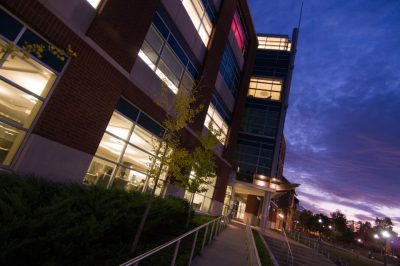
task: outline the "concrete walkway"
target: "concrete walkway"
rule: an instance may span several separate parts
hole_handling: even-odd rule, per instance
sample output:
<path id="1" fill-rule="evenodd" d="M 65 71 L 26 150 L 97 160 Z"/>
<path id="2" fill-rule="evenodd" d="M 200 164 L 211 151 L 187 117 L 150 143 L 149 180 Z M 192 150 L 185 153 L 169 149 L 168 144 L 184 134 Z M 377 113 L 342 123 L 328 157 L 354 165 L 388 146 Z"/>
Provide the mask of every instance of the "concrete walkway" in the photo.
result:
<path id="1" fill-rule="evenodd" d="M 193 261 L 192 266 L 222 266 L 226 265 L 233 266 L 243 266 L 247 265 L 247 250 L 246 241 L 245 226 L 239 224 L 232 221 L 232 222 L 220 235 L 216 237 L 214 241 L 204 249 L 204 253 L 196 257 Z"/>

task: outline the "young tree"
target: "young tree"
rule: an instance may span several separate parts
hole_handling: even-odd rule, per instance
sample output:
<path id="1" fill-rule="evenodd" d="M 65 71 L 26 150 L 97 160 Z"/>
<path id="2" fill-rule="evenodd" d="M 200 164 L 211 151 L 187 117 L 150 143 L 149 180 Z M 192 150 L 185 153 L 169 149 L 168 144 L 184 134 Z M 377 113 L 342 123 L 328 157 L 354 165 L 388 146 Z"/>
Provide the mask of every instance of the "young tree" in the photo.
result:
<path id="1" fill-rule="evenodd" d="M 191 154 L 191 175 L 183 175 L 176 178 L 178 186 L 191 193 L 191 196 L 189 200 L 189 206 L 186 225 L 187 228 L 189 225 L 193 208 L 193 201 L 196 193 L 202 193 L 208 190 L 207 186 L 211 183 L 215 175 L 215 157 L 214 150 L 215 148 L 221 140 L 222 136 L 222 130 L 215 130 L 211 121 L 208 128 L 204 134 L 198 133 L 197 135 L 200 145 L 195 147 Z"/>
<path id="2" fill-rule="evenodd" d="M 149 179 L 152 184 L 145 210 L 136 233 L 133 243 L 131 247 L 131 252 L 134 253 L 138 245 L 143 229 L 154 199 L 155 193 L 160 181 L 160 177 L 171 175 L 180 180 L 184 179 L 192 163 L 191 157 L 189 151 L 182 146 L 179 132 L 192 122 L 195 116 L 203 109 L 203 105 L 196 105 L 197 87 L 190 90 L 181 87 L 173 99 L 168 95 L 167 81 L 162 83 L 160 98 L 157 104 L 166 111 L 166 117 L 162 123 L 166 131 L 160 138 L 153 138 L 153 152 L 155 156 L 150 157 L 149 169 L 147 174 Z"/>

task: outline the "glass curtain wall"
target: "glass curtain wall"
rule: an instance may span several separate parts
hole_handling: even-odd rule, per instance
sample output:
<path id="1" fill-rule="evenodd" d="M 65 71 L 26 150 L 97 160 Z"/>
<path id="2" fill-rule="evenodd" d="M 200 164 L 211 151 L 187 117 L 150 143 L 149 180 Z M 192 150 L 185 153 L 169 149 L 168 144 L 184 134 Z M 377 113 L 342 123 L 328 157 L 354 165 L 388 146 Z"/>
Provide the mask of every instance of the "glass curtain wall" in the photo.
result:
<path id="1" fill-rule="evenodd" d="M 150 118 L 126 101 L 121 99 L 111 118 L 91 164 L 86 174 L 83 182 L 87 184 L 99 185 L 105 187 L 115 187 L 127 190 L 135 190 L 144 191 L 154 186 L 153 181 L 149 179 L 147 174 L 151 160 L 154 156 L 154 145 L 158 139 L 164 132 L 163 128 Z M 165 176 L 162 176 L 156 191 L 156 195 L 160 194 L 165 181 Z"/>
<path id="2" fill-rule="evenodd" d="M 197 69 L 194 64 L 189 58 L 184 50 L 173 35 L 157 12 L 148 31 L 139 53 L 140 58 L 148 65 L 169 88 L 175 95 L 180 87 L 190 89 L 194 86 L 198 73 Z"/>
<path id="3" fill-rule="evenodd" d="M 13 53 L 13 56 L 4 52 L 0 52 L 0 161 L 0 165 L 8 166 L 12 163 L 13 159 L 25 136 L 30 132 L 33 122 L 42 108 L 59 74 L 66 62 L 60 62 L 49 53 L 44 51 L 41 61 L 35 57 L 26 56 L 19 52 Z M 49 44 L 27 28 L 0 7 L 0 23 L 8 27 L 0 27 L 0 50 L 5 51 L 6 45 L 12 44 L 20 47 L 25 44 L 42 44 L 47 46 Z"/>
<path id="4" fill-rule="evenodd" d="M 240 77 L 240 72 L 239 66 L 235 58 L 235 56 L 232 50 L 232 49 L 228 43 L 225 48 L 222 60 L 220 66 L 219 71 L 233 96 L 236 96 L 236 93 L 238 89 L 238 85 Z"/>

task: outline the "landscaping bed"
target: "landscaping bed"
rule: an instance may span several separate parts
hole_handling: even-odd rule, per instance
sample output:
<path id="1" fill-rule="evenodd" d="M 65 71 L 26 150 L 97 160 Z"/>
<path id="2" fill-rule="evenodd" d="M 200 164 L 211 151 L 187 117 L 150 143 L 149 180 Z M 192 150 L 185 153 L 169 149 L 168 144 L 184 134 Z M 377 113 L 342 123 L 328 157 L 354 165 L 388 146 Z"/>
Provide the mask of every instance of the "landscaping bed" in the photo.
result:
<path id="1" fill-rule="evenodd" d="M 135 256 L 129 252 L 148 197 L 146 194 L 132 191 L 128 192 L 117 189 L 105 189 L 97 187 L 88 187 L 81 185 L 70 185 L 54 183 L 29 177 L 22 177 L 15 175 L 0 175 L 0 265 L 117 265 Z M 178 236 L 188 230 L 185 226 L 188 205 L 186 201 L 178 198 L 157 198 L 153 204 L 143 232 L 137 254 L 144 252 Z M 211 219 L 211 217 L 193 217 L 192 228 Z"/>

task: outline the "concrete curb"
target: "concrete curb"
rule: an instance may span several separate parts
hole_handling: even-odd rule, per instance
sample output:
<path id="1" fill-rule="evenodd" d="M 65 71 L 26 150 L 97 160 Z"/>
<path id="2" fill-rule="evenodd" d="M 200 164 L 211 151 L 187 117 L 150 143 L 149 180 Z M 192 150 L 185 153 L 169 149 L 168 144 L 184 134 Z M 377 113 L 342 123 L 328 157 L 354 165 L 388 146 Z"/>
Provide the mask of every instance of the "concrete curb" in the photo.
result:
<path id="1" fill-rule="evenodd" d="M 260 232 L 259 230 L 258 233 L 266 248 L 271 258 L 272 262 L 274 266 L 279 266 L 279 264 L 276 259 L 270 248 L 266 242 L 263 236 Z"/>

